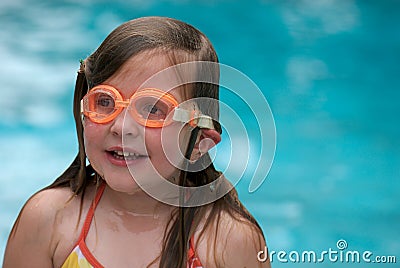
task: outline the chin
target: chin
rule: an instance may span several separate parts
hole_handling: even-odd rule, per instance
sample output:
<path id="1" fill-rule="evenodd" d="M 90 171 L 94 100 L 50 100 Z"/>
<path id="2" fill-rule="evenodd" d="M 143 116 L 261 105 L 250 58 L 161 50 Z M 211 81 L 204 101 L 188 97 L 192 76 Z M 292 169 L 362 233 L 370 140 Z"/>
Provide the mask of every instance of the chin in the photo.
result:
<path id="1" fill-rule="evenodd" d="M 141 190 L 139 186 L 132 177 L 124 179 L 121 179 L 121 177 L 117 178 L 112 178 L 108 179 L 106 178 L 105 180 L 107 184 L 112 190 L 123 193 L 132 194 L 133 194 Z"/>

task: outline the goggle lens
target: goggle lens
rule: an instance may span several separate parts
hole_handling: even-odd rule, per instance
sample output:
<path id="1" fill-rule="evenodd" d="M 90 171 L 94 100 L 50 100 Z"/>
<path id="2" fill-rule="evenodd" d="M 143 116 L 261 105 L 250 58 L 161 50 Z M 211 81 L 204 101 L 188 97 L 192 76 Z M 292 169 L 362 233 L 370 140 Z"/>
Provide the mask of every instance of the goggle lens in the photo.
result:
<path id="1" fill-rule="evenodd" d="M 174 107 L 173 105 L 162 100 L 155 99 L 154 97 L 141 97 L 137 99 L 136 99 L 134 103 L 135 110 L 140 117 L 145 120 L 158 121 L 164 121 L 167 117 L 168 114 L 172 111 Z"/>
<path id="2" fill-rule="evenodd" d="M 106 89 L 99 88 L 90 91 L 83 99 L 82 102 L 82 107 L 84 115 L 94 122 L 99 123 L 105 123 L 114 119 L 113 114 L 117 112 L 116 103 L 117 96 L 111 91 Z"/>

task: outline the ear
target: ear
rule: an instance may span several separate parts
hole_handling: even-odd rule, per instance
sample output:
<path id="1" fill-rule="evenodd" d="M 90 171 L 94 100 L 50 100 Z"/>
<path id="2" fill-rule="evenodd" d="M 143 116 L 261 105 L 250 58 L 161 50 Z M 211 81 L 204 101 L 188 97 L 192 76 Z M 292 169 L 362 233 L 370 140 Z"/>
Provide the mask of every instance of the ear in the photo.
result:
<path id="1" fill-rule="evenodd" d="M 206 153 L 213 147 L 221 141 L 221 136 L 216 130 L 212 129 L 205 129 L 205 128 L 200 130 L 199 135 L 197 139 L 190 159 L 192 162 L 196 162 L 200 157 Z"/>

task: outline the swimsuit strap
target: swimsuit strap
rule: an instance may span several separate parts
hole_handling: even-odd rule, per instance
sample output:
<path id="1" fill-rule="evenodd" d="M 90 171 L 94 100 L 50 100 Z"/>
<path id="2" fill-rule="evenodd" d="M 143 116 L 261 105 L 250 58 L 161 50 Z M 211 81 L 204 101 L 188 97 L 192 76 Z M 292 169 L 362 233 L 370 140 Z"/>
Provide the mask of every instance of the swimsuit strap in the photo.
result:
<path id="1" fill-rule="evenodd" d="M 195 251 L 194 240 L 194 235 L 190 238 L 189 243 L 189 247 L 187 259 L 188 261 L 189 268 L 199 268 L 203 267 Z"/>
<path id="2" fill-rule="evenodd" d="M 195 257 L 194 242 L 193 243 L 194 235 L 190 238 L 189 243 L 188 258 L 189 259 L 191 259 Z"/>
<path id="3" fill-rule="evenodd" d="M 101 198 L 105 188 L 106 184 L 105 182 L 101 183 L 101 184 L 97 190 L 96 196 L 92 202 L 86 217 L 82 231 L 78 240 L 78 241 L 85 240 L 90 228 L 91 222 L 92 222 L 95 210 Z"/>
<path id="4" fill-rule="evenodd" d="M 92 263 L 96 264 L 96 267 L 103 267 L 96 259 L 87 248 L 85 244 L 85 240 L 90 228 L 91 222 L 92 222 L 95 210 L 101 198 L 106 186 L 104 181 L 98 188 L 94 199 L 91 204 L 89 209 L 80 235 L 77 244 L 83 252 L 86 259 L 91 259 Z M 203 267 L 195 251 L 194 238 L 194 234 L 189 240 L 189 246 L 187 259 L 188 261 L 188 267 L 193 268 L 199 268 Z"/>

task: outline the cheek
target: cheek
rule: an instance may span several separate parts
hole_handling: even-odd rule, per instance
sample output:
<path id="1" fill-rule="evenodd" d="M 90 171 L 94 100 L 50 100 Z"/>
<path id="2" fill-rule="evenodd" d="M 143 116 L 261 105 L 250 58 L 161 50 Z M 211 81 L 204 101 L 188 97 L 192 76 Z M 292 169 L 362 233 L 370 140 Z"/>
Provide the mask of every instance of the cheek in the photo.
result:
<path id="1" fill-rule="evenodd" d="M 170 127 L 172 128 L 167 128 L 162 131 L 159 138 L 160 150 L 162 150 L 164 157 L 175 166 L 180 167 L 184 157 L 188 143 L 190 135 L 190 133 L 186 127 L 182 128 L 177 128 L 179 127 L 174 128 Z"/>
<path id="2" fill-rule="evenodd" d="M 163 174 L 164 177 L 169 176 L 166 174 L 171 174 L 176 171 L 177 168 L 181 168 L 190 133 L 187 128 L 174 127 L 170 126 L 161 130 L 155 131 L 148 131 L 146 134 L 146 144 L 148 151 L 152 154 L 151 160 L 153 165 L 159 173 Z"/>
<path id="3" fill-rule="evenodd" d="M 85 122 L 84 125 L 83 138 L 84 136 L 84 144 L 85 150 L 87 157 L 92 165 L 96 166 L 97 159 L 98 157 L 97 155 L 100 151 L 100 147 L 103 143 L 104 139 L 104 131 L 103 126 L 93 123 L 88 120 L 86 120 L 90 122 Z"/>
<path id="4" fill-rule="evenodd" d="M 97 126 L 93 123 L 92 122 L 88 123 L 85 122 L 83 132 L 84 142 L 86 150 L 90 149 L 91 146 L 96 143 L 96 141 L 99 137 L 101 132 Z"/>

